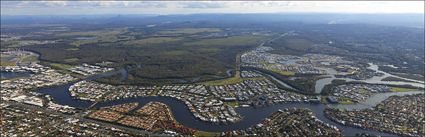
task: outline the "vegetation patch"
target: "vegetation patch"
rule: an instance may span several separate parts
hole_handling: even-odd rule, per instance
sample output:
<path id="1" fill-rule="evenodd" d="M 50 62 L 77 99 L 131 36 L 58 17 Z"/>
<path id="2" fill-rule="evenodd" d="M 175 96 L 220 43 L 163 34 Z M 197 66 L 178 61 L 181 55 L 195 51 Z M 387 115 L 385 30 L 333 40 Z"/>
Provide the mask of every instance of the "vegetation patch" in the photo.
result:
<path id="1" fill-rule="evenodd" d="M 55 69 L 60 69 L 65 70 L 73 67 L 73 66 L 65 64 L 53 63 L 51 63 L 50 66 Z"/>
<path id="2" fill-rule="evenodd" d="M 70 43 L 70 44 L 76 46 L 78 46 L 88 44 L 94 44 L 100 42 L 118 42 L 116 41 L 123 39 L 118 36 L 120 35 L 128 31 L 127 30 L 126 28 L 117 28 L 115 29 L 111 29 L 92 31 L 85 31 L 69 32 L 58 34 L 59 37 L 62 37 L 75 40 Z M 80 37 L 92 37 L 94 38 L 84 39 L 77 39 Z M 128 38 L 123 38 L 126 39 Z"/>
<path id="3" fill-rule="evenodd" d="M 338 99 L 340 104 L 353 104 L 355 103 L 351 100 L 353 99 L 347 98 L 340 98 Z"/>
<path id="4" fill-rule="evenodd" d="M 79 61 L 79 59 L 77 58 L 71 58 L 63 60 L 68 63 L 74 63 Z"/>
<path id="5" fill-rule="evenodd" d="M 202 33 L 209 32 L 220 32 L 221 30 L 217 28 L 183 28 L 181 29 L 176 29 L 160 31 L 159 33 L 162 34 L 190 34 Z"/>
<path id="6" fill-rule="evenodd" d="M 210 86 L 225 85 L 233 84 L 237 84 L 242 82 L 246 80 L 262 80 L 266 79 L 265 77 L 261 77 L 247 78 L 241 78 L 240 75 L 240 71 L 236 71 L 236 72 L 235 76 L 229 78 L 218 80 L 216 80 L 204 82 L 202 84 Z"/>
<path id="7" fill-rule="evenodd" d="M 312 48 L 313 43 L 311 41 L 304 39 L 288 39 L 286 42 L 286 47 L 287 47 L 294 50 L 301 51 L 306 51 Z"/>
<path id="8" fill-rule="evenodd" d="M 198 50 L 199 52 L 204 53 L 208 53 L 208 54 L 220 52 L 222 50 L 218 48 L 202 48 Z"/>
<path id="9" fill-rule="evenodd" d="M 209 137 L 220 136 L 220 133 L 218 132 L 214 132 L 200 131 L 196 131 L 194 135 L 196 136 L 203 137 Z"/>
<path id="10" fill-rule="evenodd" d="M 295 74 L 295 72 L 291 71 L 285 71 L 277 69 L 272 69 L 270 70 L 281 75 L 288 76 L 294 76 Z"/>
<path id="11" fill-rule="evenodd" d="M 189 45 L 210 46 L 218 46 L 216 45 L 222 46 L 226 46 L 249 45 L 256 44 L 262 40 L 263 40 L 266 38 L 262 36 L 252 36 L 248 35 L 250 36 L 235 36 L 223 38 L 206 39 L 198 40 L 199 41 L 185 43 L 185 45 Z"/>
<path id="12" fill-rule="evenodd" d="M 239 102 L 235 101 L 233 102 L 227 102 L 226 104 L 232 107 L 236 107 L 239 106 Z"/>
<path id="13" fill-rule="evenodd" d="M 162 37 L 153 37 L 151 38 L 147 38 L 138 40 L 134 40 L 126 42 L 125 44 L 128 45 L 132 45 L 149 46 L 151 44 L 157 44 L 173 42 L 179 41 L 183 39 L 184 38 L 178 38 Z"/>
<path id="14" fill-rule="evenodd" d="M 31 56 L 26 56 L 22 57 L 21 61 L 24 62 L 34 62 L 38 60 L 38 57 L 34 55 L 29 55 Z"/>
<path id="15" fill-rule="evenodd" d="M 180 50 L 176 50 L 174 51 L 169 51 L 161 53 L 162 55 L 171 56 L 177 56 L 186 54 L 190 54 L 191 53 L 186 51 Z"/>
<path id="16" fill-rule="evenodd" d="M 393 92 L 407 92 L 416 90 L 418 89 L 406 88 L 396 87 L 392 87 L 389 89 Z"/>
<path id="17" fill-rule="evenodd" d="M 242 82 L 243 80 L 240 76 L 240 71 L 236 71 L 236 72 L 235 76 L 228 78 L 219 80 L 209 81 L 202 83 L 205 85 L 211 86 L 218 85 L 223 85 L 234 84 Z"/>
<path id="18" fill-rule="evenodd" d="M 78 51 L 80 49 L 78 48 L 69 48 L 65 50 L 72 51 Z"/>
<path id="19" fill-rule="evenodd" d="M 57 35 L 60 36 L 66 37 L 75 36 L 95 36 L 112 35 L 117 35 L 125 32 L 128 30 L 125 28 L 117 28 L 115 29 L 98 30 L 94 31 L 81 31 L 71 32 L 67 32 L 59 34 Z"/>
<path id="20" fill-rule="evenodd" d="M 16 62 L 12 61 L 0 61 L 0 65 L 3 66 L 16 66 Z"/>

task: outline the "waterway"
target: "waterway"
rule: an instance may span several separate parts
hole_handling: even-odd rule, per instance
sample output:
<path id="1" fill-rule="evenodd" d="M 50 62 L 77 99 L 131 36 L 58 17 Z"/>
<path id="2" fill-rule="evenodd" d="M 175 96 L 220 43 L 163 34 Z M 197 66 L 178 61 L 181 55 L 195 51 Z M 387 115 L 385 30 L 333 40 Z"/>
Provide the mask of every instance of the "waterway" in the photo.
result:
<path id="1" fill-rule="evenodd" d="M 33 73 L 27 72 L 14 72 L 4 71 L 0 71 L 0 75 L 1 79 L 6 79 L 19 78 L 24 77 L 28 77 Z"/>
<path id="2" fill-rule="evenodd" d="M 97 38 L 98 37 L 77 37 L 73 39 L 80 40 L 93 40 Z"/>
<path id="3" fill-rule="evenodd" d="M 425 92 L 423 91 L 411 91 L 409 92 L 393 92 L 381 93 L 375 94 L 370 97 L 364 101 L 354 104 L 333 104 L 331 107 L 335 108 L 351 110 L 359 110 L 373 107 L 375 106 L 386 99 L 391 96 L 400 96 L 418 94 L 424 94 Z"/>
<path id="4" fill-rule="evenodd" d="M 385 74 L 381 76 L 374 76 L 371 78 L 364 80 L 358 80 L 347 78 L 336 78 L 335 76 L 337 73 L 337 71 L 331 68 L 320 68 L 326 71 L 328 75 L 324 75 L 330 77 L 328 78 L 324 78 L 316 81 L 315 88 L 315 93 L 320 94 L 325 86 L 332 83 L 332 81 L 337 79 L 340 80 L 344 80 L 348 82 L 364 82 L 372 84 L 378 84 L 397 85 L 408 85 L 416 87 L 425 88 L 425 82 L 401 77 L 390 74 L 383 71 L 379 70 L 379 66 L 375 65 L 376 64 L 369 63 L 370 66 L 368 68 L 380 73 Z M 383 79 L 390 76 L 406 80 L 412 81 L 414 82 L 394 81 L 382 81 L 382 79 Z"/>
<path id="5" fill-rule="evenodd" d="M 142 97 L 123 99 L 98 103 L 94 107 L 98 108 L 126 103 L 135 102 L 139 102 L 139 108 L 152 101 L 156 101 L 161 102 L 169 106 L 173 114 L 177 121 L 185 126 L 198 130 L 216 132 L 221 132 L 241 129 L 245 129 L 260 122 L 272 114 L 280 109 L 291 108 L 307 108 L 313 111 L 315 116 L 322 121 L 331 125 L 338 127 L 338 129 L 342 130 L 343 135 L 352 136 L 358 133 L 367 133 L 376 135 L 389 136 L 393 134 L 389 134 L 380 132 L 341 125 L 325 117 L 323 110 L 327 107 L 326 105 L 314 103 L 282 103 L 258 108 L 250 107 L 244 107 L 236 108 L 236 112 L 240 114 L 243 118 L 241 122 L 226 124 L 217 124 L 201 121 L 194 117 L 185 104 L 181 101 L 177 99 L 169 97 L 153 96 L 149 96 L 147 97 Z M 81 108 L 86 108 L 92 105 L 93 102 L 74 99 L 69 95 L 68 89 L 71 84 L 62 85 L 40 89 L 39 92 L 50 95 L 54 100 L 58 104 Z"/>
<path id="6" fill-rule="evenodd" d="M 333 106 L 315 103 L 296 102 L 290 103 L 282 103 L 258 108 L 250 107 L 244 107 L 236 108 L 236 112 L 240 114 L 243 118 L 239 123 L 219 124 L 201 121 L 194 117 L 194 116 L 183 102 L 177 99 L 169 97 L 155 96 L 142 97 L 123 99 L 98 103 L 93 106 L 97 108 L 120 104 L 134 102 L 139 102 L 139 108 L 149 102 L 154 101 L 161 102 L 169 106 L 173 114 L 177 121 L 185 126 L 198 130 L 216 132 L 221 132 L 234 130 L 245 129 L 256 124 L 257 124 L 272 114 L 280 109 L 291 108 L 307 108 L 313 111 L 315 116 L 322 121 L 331 125 L 335 126 L 342 131 L 343 135 L 348 136 L 353 136 L 357 133 L 366 133 L 384 136 L 394 136 L 394 135 L 386 133 L 343 125 L 335 122 L 325 117 L 323 110 L 327 107 L 350 108 L 359 108 L 361 109 L 373 107 L 377 103 L 394 94 L 387 94 L 380 96 L 384 94 L 377 94 L 364 103 L 357 106 L 339 106 L 331 105 Z M 43 88 L 37 90 L 41 93 L 50 95 L 56 103 L 84 109 L 92 105 L 94 102 L 78 100 L 79 99 L 73 99 L 70 94 L 68 89 L 73 83 L 68 84 Z M 86 80 L 92 80 L 101 77 L 113 75 L 122 72 L 116 71 L 87 78 Z M 412 92 L 404 92 L 403 94 L 408 94 Z M 414 92 L 419 94 L 419 91 Z M 364 105 L 369 103 L 369 105 Z"/>

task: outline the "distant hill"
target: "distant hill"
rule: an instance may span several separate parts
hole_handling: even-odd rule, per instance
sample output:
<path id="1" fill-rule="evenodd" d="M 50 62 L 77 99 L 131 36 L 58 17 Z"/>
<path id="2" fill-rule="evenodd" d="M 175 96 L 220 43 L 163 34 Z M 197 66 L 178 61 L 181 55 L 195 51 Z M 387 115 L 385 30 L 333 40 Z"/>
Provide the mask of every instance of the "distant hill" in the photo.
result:
<path id="1" fill-rule="evenodd" d="M 180 14 L 172 15 L 155 15 L 151 14 L 129 15 L 66 15 L 62 16 L 54 15 L 31 16 L 27 15 L 12 16 L 6 15 L 1 17 L 1 21 L 2 25 L 13 24 L 31 24 L 38 23 L 42 24 L 49 23 L 55 24 L 72 23 L 91 23 L 89 24 L 98 23 L 112 23 L 123 24 L 127 23 L 131 24 L 138 23 L 154 23 L 170 21 L 174 22 L 177 21 L 213 21 L 234 23 L 237 22 L 251 22 L 255 23 L 268 22 L 295 22 L 309 24 L 372 24 L 394 26 L 400 26 L 424 28 L 424 14 L 341 14 L 319 13 L 258 13 L 254 14 L 192 14 L 184 15 Z M 140 21 L 142 22 L 135 21 L 135 19 Z"/>

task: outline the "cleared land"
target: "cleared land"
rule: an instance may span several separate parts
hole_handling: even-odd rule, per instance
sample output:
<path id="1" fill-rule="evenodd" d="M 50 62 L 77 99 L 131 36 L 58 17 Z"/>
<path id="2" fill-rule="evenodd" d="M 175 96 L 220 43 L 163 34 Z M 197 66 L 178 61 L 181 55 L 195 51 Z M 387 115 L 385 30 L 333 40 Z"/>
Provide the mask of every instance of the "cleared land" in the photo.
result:
<path id="1" fill-rule="evenodd" d="M 300 51 L 306 51 L 312 48 L 313 43 L 312 42 L 305 39 L 288 39 L 286 42 L 286 47 L 288 47 L 290 49 Z"/>
<path id="2" fill-rule="evenodd" d="M 390 90 L 394 92 L 407 92 L 417 90 L 419 89 L 404 88 L 398 87 L 397 87 L 391 87 Z"/>
<path id="3" fill-rule="evenodd" d="M 258 36 L 231 36 L 233 37 L 220 38 L 208 39 L 204 39 L 194 42 L 185 43 L 184 45 L 190 45 L 209 46 L 213 46 L 217 45 L 226 46 L 245 45 L 253 44 L 254 43 L 258 43 L 259 41 L 264 39 L 264 37 Z"/>
<path id="4" fill-rule="evenodd" d="M 123 40 L 129 37 L 118 37 L 129 30 L 126 29 L 128 28 L 117 28 L 115 29 L 98 30 L 94 31 L 85 31 L 69 32 L 63 33 L 56 35 L 59 37 L 66 38 L 70 39 L 68 38 L 74 39 L 70 44 L 75 46 L 79 46 L 89 44 L 95 44 L 101 42 L 116 42 L 119 40 Z"/>
<path id="5" fill-rule="evenodd" d="M 153 37 L 151 38 L 147 38 L 138 40 L 134 40 L 126 42 L 125 44 L 130 45 L 145 46 L 149 46 L 153 44 L 158 44 L 172 42 L 179 41 L 183 39 L 184 38 L 178 38 L 162 37 Z"/>
<path id="6" fill-rule="evenodd" d="M 181 29 L 174 29 L 162 31 L 158 32 L 161 34 L 194 34 L 208 32 L 220 32 L 221 30 L 217 28 L 185 28 Z"/>

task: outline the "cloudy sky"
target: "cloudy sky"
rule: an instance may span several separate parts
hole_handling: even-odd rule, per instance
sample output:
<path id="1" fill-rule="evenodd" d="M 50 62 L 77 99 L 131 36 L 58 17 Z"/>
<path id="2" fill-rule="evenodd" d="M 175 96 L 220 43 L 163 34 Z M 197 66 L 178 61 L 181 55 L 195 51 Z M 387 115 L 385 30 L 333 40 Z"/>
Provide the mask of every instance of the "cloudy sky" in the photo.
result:
<path id="1" fill-rule="evenodd" d="M 303 12 L 349 13 L 424 13 L 424 1 L 1 1 L 1 15 L 61 15 L 65 14 L 72 15 L 101 14 L 181 14 L 204 13 L 280 13 Z"/>

